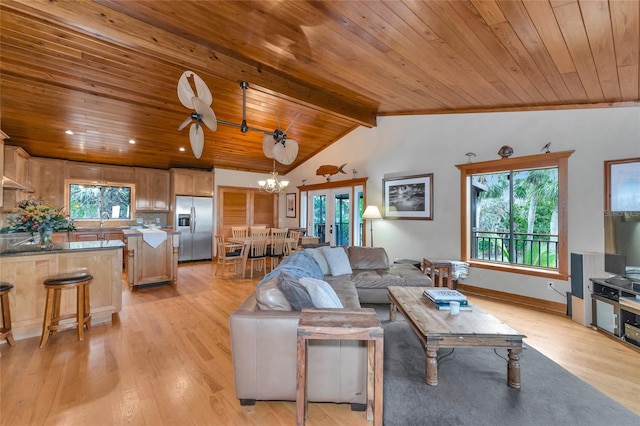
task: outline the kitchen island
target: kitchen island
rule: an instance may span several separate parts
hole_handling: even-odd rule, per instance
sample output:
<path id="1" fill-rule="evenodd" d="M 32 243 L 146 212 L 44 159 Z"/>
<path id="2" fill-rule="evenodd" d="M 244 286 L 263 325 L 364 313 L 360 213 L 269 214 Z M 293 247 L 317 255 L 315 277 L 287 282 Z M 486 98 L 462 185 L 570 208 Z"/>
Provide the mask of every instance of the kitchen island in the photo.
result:
<path id="1" fill-rule="evenodd" d="M 169 229 L 127 229 L 123 230 L 127 252 L 126 271 L 127 281 L 131 290 L 139 286 L 167 282 L 174 286 L 177 281 L 177 272 L 179 241 L 179 232 Z"/>
<path id="2" fill-rule="evenodd" d="M 18 340 L 41 335 L 46 293 L 43 282 L 49 276 L 70 272 L 85 270 L 92 274 L 94 278 L 90 285 L 90 300 L 92 324 L 111 321 L 113 315 L 118 313 L 122 307 L 122 260 L 124 243 L 119 241 L 61 242 L 43 250 L 36 244 L 15 245 L 11 244 L 0 245 L 0 280 L 12 283 L 15 287 L 9 294 L 14 339 Z M 64 291 L 61 297 L 61 312 L 75 312 L 75 291 Z"/>

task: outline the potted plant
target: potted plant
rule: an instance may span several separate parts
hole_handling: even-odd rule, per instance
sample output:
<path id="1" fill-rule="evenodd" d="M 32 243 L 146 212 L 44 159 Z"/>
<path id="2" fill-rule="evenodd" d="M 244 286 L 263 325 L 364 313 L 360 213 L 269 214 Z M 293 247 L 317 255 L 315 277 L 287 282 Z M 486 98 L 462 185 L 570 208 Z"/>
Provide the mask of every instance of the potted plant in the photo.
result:
<path id="1" fill-rule="evenodd" d="M 63 208 L 58 208 L 44 202 L 41 198 L 37 200 L 31 198 L 18 202 L 19 213 L 8 216 L 9 226 L 13 230 L 29 232 L 32 237 L 37 232 L 39 235 L 39 242 L 41 246 L 50 246 L 52 233 L 58 231 L 71 231 L 75 230 L 75 226 L 72 220 L 63 214 Z"/>

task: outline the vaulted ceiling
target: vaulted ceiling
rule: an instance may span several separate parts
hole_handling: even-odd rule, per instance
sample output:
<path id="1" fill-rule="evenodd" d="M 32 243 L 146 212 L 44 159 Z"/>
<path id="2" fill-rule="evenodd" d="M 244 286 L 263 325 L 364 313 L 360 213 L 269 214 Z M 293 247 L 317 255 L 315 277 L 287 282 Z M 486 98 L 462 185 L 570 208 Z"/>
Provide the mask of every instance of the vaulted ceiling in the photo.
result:
<path id="1" fill-rule="evenodd" d="M 21 146 L 34 156 L 154 168 L 186 167 L 208 169 L 213 167 L 265 172 L 270 170 L 273 162 L 262 154 L 262 133 L 221 124 L 215 133 L 205 129 L 205 146 L 201 159 L 195 159 L 189 146 L 188 128 L 178 132 L 178 127 L 191 113 L 177 100 L 176 85 L 183 71 L 192 70 L 204 80 L 213 95 L 213 108 L 218 119 L 239 125 L 243 117 L 241 81 L 250 83 L 246 95 L 246 121 L 249 126 L 268 131 L 292 125 L 287 135 L 300 143 L 298 159 L 289 166 L 278 165 L 278 171 L 287 172 L 358 126 L 376 126 L 376 117 L 386 115 L 627 106 L 639 105 L 640 10 L 638 1 L 563 0 L 341 1 L 239 1 L 1 0 L 0 126 L 11 137 L 4 143 Z"/>

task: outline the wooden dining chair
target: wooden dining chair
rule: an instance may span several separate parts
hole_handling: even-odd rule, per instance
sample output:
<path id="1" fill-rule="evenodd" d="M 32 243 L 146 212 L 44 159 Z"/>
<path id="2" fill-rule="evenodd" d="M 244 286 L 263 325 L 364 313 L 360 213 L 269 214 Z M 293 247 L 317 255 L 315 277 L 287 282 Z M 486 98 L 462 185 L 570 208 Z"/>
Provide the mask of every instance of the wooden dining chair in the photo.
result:
<path id="1" fill-rule="evenodd" d="M 248 226 L 233 226 L 231 229 L 233 238 L 244 238 L 248 237 L 248 234 L 249 230 Z"/>
<path id="2" fill-rule="evenodd" d="M 250 275 L 253 279 L 254 266 L 258 266 L 256 270 L 259 272 L 262 271 L 266 273 L 266 268 L 267 246 L 270 242 L 268 238 L 270 229 L 260 229 L 258 230 L 253 230 L 250 240 L 248 258 L 250 262 L 250 267 L 251 271 Z"/>
<path id="3" fill-rule="evenodd" d="M 215 236 L 217 247 L 217 259 L 215 275 L 217 275 L 220 268 L 222 271 L 221 276 L 224 277 L 225 269 L 233 265 L 235 274 L 239 273 L 242 267 L 245 250 L 245 245 L 241 244 L 237 244 L 225 243 L 224 239 L 222 235 L 217 235 Z"/>
<path id="4" fill-rule="evenodd" d="M 285 248 L 285 257 L 291 254 L 295 251 L 298 246 L 300 235 L 300 231 L 298 231 L 290 230 L 286 239 Z"/>
<path id="5" fill-rule="evenodd" d="M 269 229 L 264 225 L 256 225 L 254 226 L 250 226 L 249 229 L 249 236 L 254 236 L 254 232 L 258 232 L 259 233 L 255 235 L 262 235 L 262 233 L 266 230 L 268 236 L 268 233 Z"/>
<path id="6" fill-rule="evenodd" d="M 267 250 L 267 255 L 270 259 L 270 265 L 271 271 L 273 271 L 285 254 L 286 238 L 287 238 L 288 228 L 271 228 L 271 243 Z"/>

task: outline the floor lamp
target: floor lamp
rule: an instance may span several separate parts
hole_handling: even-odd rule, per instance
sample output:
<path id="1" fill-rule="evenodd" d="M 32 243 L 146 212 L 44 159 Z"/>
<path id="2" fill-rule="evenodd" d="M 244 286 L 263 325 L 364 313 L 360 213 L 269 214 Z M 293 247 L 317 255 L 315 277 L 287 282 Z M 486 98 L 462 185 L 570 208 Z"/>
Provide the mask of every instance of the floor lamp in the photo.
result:
<path id="1" fill-rule="evenodd" d="M 366 206 L 366 208 L 362 216 L 362 219 L 370 220 L 370 246 L 373 247 L 373 229 L 372 225 L 373 223 L 372 219 L 382 219 L 381 214 L 377 206 L 373 205 Z"/>

